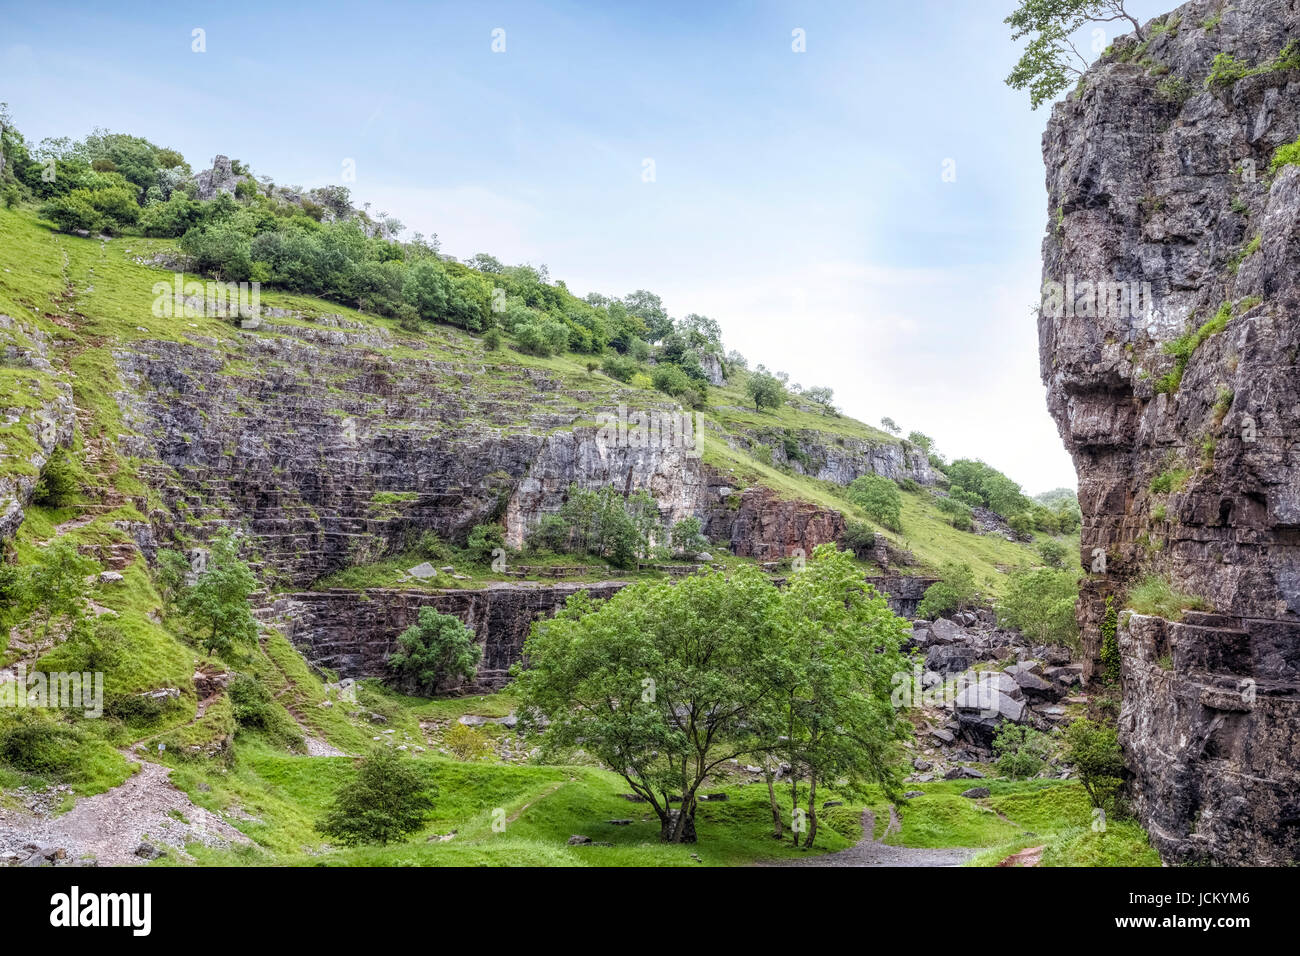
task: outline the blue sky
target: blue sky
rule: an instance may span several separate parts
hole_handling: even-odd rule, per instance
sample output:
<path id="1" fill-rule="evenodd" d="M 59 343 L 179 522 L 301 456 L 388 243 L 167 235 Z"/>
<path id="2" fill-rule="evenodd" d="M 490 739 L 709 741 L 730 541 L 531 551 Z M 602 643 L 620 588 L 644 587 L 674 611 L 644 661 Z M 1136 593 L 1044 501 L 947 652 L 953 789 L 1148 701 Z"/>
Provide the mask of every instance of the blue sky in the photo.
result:
<path id="1" fill-rule="evenodd" d="M 0 47 L 0 96 L 27 137 L 82 136 L 95 126 L 137 134 L 182 151 L 196 170 L 223 152 L 282 183 L 309 186 L 342 181 L 345 160 L 355 165 L 354 198 L 441 239 L 444 251 L 462 257 L 485 250 L 508 262 L 544 263 L 576 293 L 655 290 L 674 316 L 700 311 L 720 321 L 728 345 L 805 385 L 830 385 L 845 412 L 874 423 L 883 415 L 931 434 L 949 457 L 982 457 L 1035 492 L 1074 483 L 1074 471 L 1046 409 L 1038 373 L 1035 317 L 1040 243 L 1048 218 L 1039 140 L 1047 115 L 1001 82 L 1018 55 L 1002 22 L 1015 0 L 824 3 L 350 3 L 272 4 L 231 1 L 220 4 L 5 4 Z M 1144 20 L 1174 5 L 1166 0 L 1130 3 Z M 206 53 L 191 51 L 195 28 L 205 31 Z M 794 29 L 805 31 L 806 53 L 791 50 Z M 505 30 L 505 52 L 491 50 L 495 29 Z M 654 182 L 644 181 L 645 160 L 654 161 Z"/>

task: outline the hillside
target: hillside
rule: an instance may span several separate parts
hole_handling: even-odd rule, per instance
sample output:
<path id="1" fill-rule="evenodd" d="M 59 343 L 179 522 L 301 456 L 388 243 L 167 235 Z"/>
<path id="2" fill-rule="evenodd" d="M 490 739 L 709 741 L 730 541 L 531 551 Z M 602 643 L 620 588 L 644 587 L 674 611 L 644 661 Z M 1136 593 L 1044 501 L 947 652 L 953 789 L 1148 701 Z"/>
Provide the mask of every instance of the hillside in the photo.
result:
<path id="1" fill-rule="evenodd" d="M 621 781 L 602 769 L 535 765 L 496 721 L 511 715 L 514 701 L 500 693 L 532 625 L 582 589 L 604 598 L 634 580 L 672 580 L 708 564 L 728 571 L 757 563 L 778 579 L 827 541 L 843 544 L 897 612 L 912 615 L 926 588 L 955 564 L 970 566 L 976 604 L 1003 594 L 1010 572 L 1042 565 L 1040 520 L 1058 531 L 1056 512 L 1028 501 L 1008 479 L 973 463 L 950 465 L 918 444 L 859 422 L 723 352 L 718 335 L 696 346 L 707 381 L 682 377 L 694 359 L 672 357 L 672 343 L 585 352 L 531 345 L 529 314 L 502 336 L 496 325 L 392 315 L 264 285 L 257 317 L 235 315 L 237 298 L 189 315 L 171 291 L 211 300 L 210 275 L 174 271 L 194 257 L 174 238 L 54 230 L 34 203 L 0 209 L 0 330 L 5 346 L 1 533 L 11 567 L 32 569 L 38 580 L 87 580 L 86 616 L 66 601 L 4 606 L 0 677 L 19 679 L 28 672 L 104 672 L 104 720 L 23 710 L 4 716 L 2 789 L 55 795 L 47 836 L 108 862 L 130 862 L 139 841 L 185 849 L 166 860 L 265 862 L 475 862 L 582 863 L 582 849 L 554 849 L 567 827 L 618 840 L 617 863 L 693 863 L 683 847 L 645 845 L 649 825 L 591 830 L 592 806 L 619 817 Z M 383 743 L 408 752 L 442 792 L 453 794 L 424 832 L 457 831 L 457 841 L 362 852 L 327 847 L 312 827 L 335 783 L 350 776 L 351 756 Z M 483 652 L 474 695 L 429 700 L 403 696 L 373 679 L 388 676 L 387 654 L 425 605 L 468 622 Z M 256 577 L 257 642 L 247 651 L 212 648 L 176 608 L 170 558 L 182 554 L 191 580 L 201 575 L 229 530 Z M 612 486 L 627 503 L 647 502 L 647 534 L 633 560 L 540 546 L 537 536 L 576 496 Z M 768 801 L 738 766 L 711 778 L 734 802 L 700 816 L 713 833 L 703 862 L 732 863 L 798 852 L 735 823 L 761 821 Z M 666 430 L 694 411 L 693 438 L 609 434 L 609 421 L 648 412 Z M 115 814 L 133 787 L 142 806 L 116 842 L 84 842 L 84 822 Z M 543 797 L 554 812 L 499 841 L 486 836 L 489 810 L 518 815 Z M 448 733 L 457 726 L 480 727 L 492 752 L 484 763 L 462 764 L 449 752 Z M 838 850 L 857 840 L 861 797 L 819 831 L 817 849 Z M 899 508 L 891 519 L 855 491 L 862 477 L 878 476 Z M 495 274 L 447 262 L 449 275 L 490 286 Z M 760 375 L 781 395 L 756 409 L 749 383 Z M 996 827 L 965 846 L 1001 846 L 1019 831 Z M 1012 503 L 1002 516 L 983 506 L 980 481 Z M 683 551 L 671 536 L 694 521 L 700 540 Z M 541 283 L 566 309 L 579 309 L 561 284 Z M 1079 807 L 1060 837 L 1073 841 L 1085 815 Z M 169 789 L 156 767 L 168 767 L 184 798 Z"/>

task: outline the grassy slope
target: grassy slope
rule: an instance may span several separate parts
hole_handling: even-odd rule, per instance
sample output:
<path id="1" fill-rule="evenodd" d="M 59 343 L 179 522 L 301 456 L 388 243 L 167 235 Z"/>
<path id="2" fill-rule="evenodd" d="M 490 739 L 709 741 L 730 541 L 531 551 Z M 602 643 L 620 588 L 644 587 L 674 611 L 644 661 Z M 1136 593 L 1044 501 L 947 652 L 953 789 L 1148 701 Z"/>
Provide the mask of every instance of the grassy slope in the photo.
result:
<path id="1" fill-rule="evenodd" d="M 91 598 L 112 613 L 123 635 L 123 662 L 109 677 L 109 692 L 123 695 L 164 687 L 180 687 L 181 699 L 155 717 L 78 722 L 86 736 L 78 752 L 78 773 L 68 780 L 84 796 L 115 786 L 135 769 L 120 749 L 139 741 L 168 744 L 162 759 L 176 768 L 175 780 L 211 810 L 241 808 L 231 820 L 259 843 L 257 849 L 224 853 L 195 848 L 202 861 L 381 863 L 442 862 L 682 864 L 733 863 L 792 852 L 767 838 L 765 791 L 760 787 L 730 787 L 731 801 L 703 806 L 700 845 L 692 848 L 659 846 L 640 806 L 622 800 L 620 780 L 596 768 L 459 764 L 430 751 L 417 756 L 441 792 L 438 814 L 424 834 L 395 848 L 327 851 L 312 827 L 334 785 L 351 771 L 351 759 L 297 757 L 271 741 L 241 733 L 231 764 L 199 758 L 191 748 L 208 748 L 235 730 L 229 703 L 219 700 L 199 719 L 190 674 L 209 661 L 159 619 L 161 601 L 139 557 L 116 585 L 96 585 Z M 0 211 L 0 311 L 41 329 L 58 342 L 55 362 L 69 374 L 82 420 L 74 448 L 83 459 L 88 436 L 106 436 L 110 451 L 85 479 L 83 499 L 64 509 L 31 508 L 14 544 L 20 561 L 29 561 L 62 523 L 89 517 L 62 536 L 87 552 L 127 539 L 111 522 L 140 520 L 156 499 L 137 477 L 138 462 L 111 451 L 112 438 L 126 431 L 114 395 L 119 385 L 110 350 L 119 342 L 149 338 L 187 340 L 238 359 L 229 324 L 210 318 L 162 319 L 150 315 L 151 287 L 171 274 L 132 261 L 171 246 L 169 241 L 127 237 L 107 243 L 55 234 L 25 211 Z M 274 691 L 284 719 L 351 754 L 372 746 L 375 727 L 338 706 L 323 707 L 330 693 L 283 637 L 271 632 L 254 652 L 235 662 L 210 662 L 255 673 Z M 583 357 L 534 358 L 506 350 L 488 354 L 477 338 L 437 326 L 423 336 L 418 351 L 406 344 L 393 347 L 394 354 L 487 366 L 475 387 L 505 389 L 519 369 L 542 368 L 566 380 L 576 409 L 606 407 L 620 400 L 656 404 L 664 398 L 587 372 Z M 958 532 L 937 519 L 923 497 L 905 495 L 903 542 L 931 567 L 952 555 L 971 562 L 992 583 L 999 568 L 1032 560 L 1025 547 Z M 386 715 L 384 726 L 411 743 L 425 739 L 420 723 L 474 711 L 498 717 L 511 707 L 508 698 L 425 702 L 367 689 L 366 708 Z M 705 459 L 787 495 L 857 514 L 833 486 L 769 467 L 710 439 Z M 816 427 L 869 440 L 892 440 L 850 419 L 827 419 L 790 407 L 763 413 L 744 412 L 733 390 L 722 390 L 710 415 L 718 427 Z M 3 368 L 0 381 L 8 406 L 29 408 L 52 391 L 52 377 L 32 369 Z M 268 293 L 264 305 L 341 314 L 350 319 L 395 331 L 395 323 L 318 300 Z M 835 813 L 818 840 L 821 849 L 840 849 L 856 838 L 855 814 Z M 25 427 L 0 429 L 5 468 L 22 468 L 19 456 L 35 450 Z M 498 806 L 519 817 L 500 834 L 491 830 L 489 814 Z M 563 842 L 576 831 L 617 846 L 567 848 Z M 121 494 L 104 514 L 86 511 L 107 487 Z M 0 770 L 0 785 L 41 784 L 43 779 Z M 39 663 L 58 670 L 62 651 L 55 647 Z M 427 835 L 458 830 L 453 841 L 429 843 Z M 635 822 L 624 829 L 602 821 L 631 817 Z M 1000 840 L 1009 835 L 998 830 L 979 837 Z"/>

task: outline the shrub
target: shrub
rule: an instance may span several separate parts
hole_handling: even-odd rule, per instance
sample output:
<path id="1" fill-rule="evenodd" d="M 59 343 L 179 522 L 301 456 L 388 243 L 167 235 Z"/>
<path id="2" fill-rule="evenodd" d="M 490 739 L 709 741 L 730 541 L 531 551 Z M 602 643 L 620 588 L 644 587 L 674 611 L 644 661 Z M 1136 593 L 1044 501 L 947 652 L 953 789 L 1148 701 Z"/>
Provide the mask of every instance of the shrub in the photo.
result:
<path id="1" fill-rule="evenodd" d="M 602 368 L 609 376 L 619 381 L 626 383 L 631 381 L 637 370 L 636 360 L 613 353 L 604 358 L 602 362 Z"/>
<path id="2" fill-rule="evenodd" d="M 699 518 L 692 516 L 679 521 L 673 526 L 670 535 L 672 545 L 674 552 L 693 554 L 704 550 L 708 545 L 708 541 L 702 532 L 702 524 Z"/>
<path id="3" fill-rule="evenodd" d="M 473 560 L 480 564 L 489 564 L 493 559 L 495 549 L 504 549 L 504 533 L 501 526 L 493 524 L 481 524 L 475 526 L 468 535 L 467 548 Z"/>
<path id="4" fill-rule="evenodd" d="M 495 326 L 488 329 L 483 336 L 483 343 L 487 351 L 497 351 L 500 347 L 502 338 L 500 330 Z"/>
<path id="5" fill-rule="evenodd" d="M 514 332 L 518 349 L 525 353 L 545 357 L 566 351 L 570 342 L 568 328 L 561 323 L 551 319 L 538 317 L 524 322 L 515 327 Z"/>
<path id="6" fill-rule="evenodd" d="M 901 516 L 902 500 L 898 486 L 891 480 L 880 475 L 871 474 L 858 477 L 848 487 L 846 496 L 870 518 L 886 528 L 897 532 L 902 530 Z"/>
<path id="7" fill-rule="evenodd" d="M 13 183 L 8 183 L 0 192 L 0 198 L 7 209 L 11 209 L 15 207 L 20 200 L 20 193 L 17 185 Z"/>
<path id="8" fill-rule="evenodd" d="M 491 752 L 490 744 L 480 731 L 455 721 L 445 734 L 444 743 L 448 750 L 458 759 L 464 761 L 480 760 Z"/>
<path id="9" fill-rule="evenodd" d="M 399 650 L 389 656 L 388 663 L 397 675 L 428 694 L 434 692 L 440 684 L 474 679 L 482 649 L 475 643 L 473 632 L 457 617 L 440 613 L 430 606 L 420 607 L 417 622 L 398 637 Z"/>
<path id="10" fill-rule="evenodd" d="M 968 564 L 948 563 L 941 568 L 941 580 L 927 588 L 918 607 L 918 615 L 925 618 L 933 619 L 943 614 L 964 608 L 975 601 L 976 591 L 973 571 Z"/>
<path id="11" fill-rule="evenodd" d="M 0 724 L 0 762 L 19 771 L 56 777 L 61 777 L 76 769 L 78 746 L 84 737 L 77 729 L 52 718 L 41 711 L 22 708 L 13 712 L 12 718 Z"/>
<path id="12" fill-rule="evenodd" d="M 335 792 L 331 807 L 316 827 L 319 831 L 344 845 L 386 844 L 399 840 L 420 829 L 433 809 L 436 790 L 423 779 L 422 769 L 393 750 L 380 747 L 363 759 L 356 775 Z"/>
<path id="13" fill-rule="evenodd" d="M 1045 564 L 1049 567 L 1057 569 L 1063 568 L 1069 556 L 1069 549 L 1059 541 L 1050 538 L 1041 542 L 1038 547 L 1039 552 Z"/>
<path id="14" fill-rule="evenodd" d="M 1062 643 L 1073 646 L 1078 644 L 1078 628 L 1075 612 L 1078 596 L 1078 575 L 1074 571 L 1041 568 L 1012 574 L 1004 597 L 997 607 L 998 622 L 1001 626 L 1014 628 L 1033 640 L 1048 643 Z"/>
<path id="15" fill-rule="evenodd" d="M 953 527 L 969 532 L 973 526 L 973 515 L 972 508 L 966 503 L 954 496 L 937 498 L 935 504 L 937 510 L 948 518 Z"/>
<path id="16" fill-rule="evenodd" d="M 1064 761 L 1075 768 L 1093 806 L 1108 810 L 1113 809 L 1116 794 L 1122 782 L 1124 765 L 1115 729 L 1084 718 L 1072 722 L 1064 733 Z"/>
<path id="17" fill-rule="evenodd" d="M 1051 751 L 1050 737 L 1026 725 L 1019 725 L 1005 722 L 996 734 L 993 744 L 997 770 L 1002 775 L 1016 779 L 1035 777 L 1042 769 Z"/>
<path id="18" fill-rule="evenodd" d="M 227 691 L 231 704 L 233 717 L 239 727 L 259 731 L 294 749 L 299 749 L 302 744 L 302 736 L 296 725 L 275 701 L 269 689 L 258 678 L 245 674 L 236 674 L 230 682 Z"/>
<path id="19" fill-rule="evenodd" d="M 32 502 L 38 505 L 53 507 L 60 507 L 70 503 L 78 489 L 74 465 L 63 447 L 57 447 L 52 454 L 42 470 L 38 481 L 32 493 Z"/>
<path id="20" fill-rule="evenodd" d="M 865 523 L 849 521 L 846 526 L 841 542 L 845 548 L 851 551 L 860 559 L 869 559 L 874 553 L 876 542 L 876 535 L 873 529 Z"/>
<path id="21" fill-rule="evenodd" d="M 39 211 L 42 217 L 51 221 L 62 231 L 67 232 L 83 231 L 94 232 L 100 227 L 102 217 L 90 202 L 87 190 L 75 190 L 64 195 L 55 197 L 42 204 Z"/>
<path id="22" fill-rule="evenodd" d="M 695 391 L 695 386 L 685 372 L 676 365 L 662 363 L 654 367 L 651 378 L 655 389 L 675 397 L 680 397 Z"/>

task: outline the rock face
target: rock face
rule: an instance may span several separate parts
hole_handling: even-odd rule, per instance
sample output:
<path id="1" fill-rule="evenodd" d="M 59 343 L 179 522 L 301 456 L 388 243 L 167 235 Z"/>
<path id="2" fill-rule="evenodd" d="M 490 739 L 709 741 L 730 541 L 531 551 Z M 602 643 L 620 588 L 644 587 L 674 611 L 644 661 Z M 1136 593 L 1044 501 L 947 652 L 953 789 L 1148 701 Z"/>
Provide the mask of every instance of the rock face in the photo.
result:
<path id="1" fill-rule="evenodd" d="M 1282 49 L 1300 38 L 1300 14 L 1291 2 L 1240 0 L 1231 6 L 1196 0 L 1146 31 L 1147 43 L 1121 38 L 1054 112 L 1043 139 L 1051 219 L 1043 250 L 1044 303 L 1039 318 L 1041 369 L 1052 413 L 1078 469 L 1084 565 L 1092 570 L 1079 603 L 1090 676 L 1094 673 L 1106 596 L 1114 595 L 1120 607 L 1131 584 L 1151 573 L 1214 607 L 1216 616 L 1177 623 L 1134 619 L 1121 637 L 1123 702 L 1119 725 L 1138 810 L 1166 859 L 1250 863 L 1295 861 L 1300 853 L 1300 523 L 1300 175 L 1300 166 L 1268 171 L 1275 150 L 1300 136 L 1300 72 L 1269 67 Z M 1262 71 L 1230 82 L 1206 84 L 1220 52 Z M 1243 706 L 1242 686 L 1253 686 L 1252 702 Z"/>
<path id="2" fill-rule="evenodd" d="M 234 173 L 232 162 L 228 156 L 218 155 L 213 158 L 213 168 L 198 173 L 194 179 L 197 190 L 197 198 L 205 201 L 213 199 L 219 193 L 223 192 L 233 194 L 238 184 L 249 177 Z"/>

